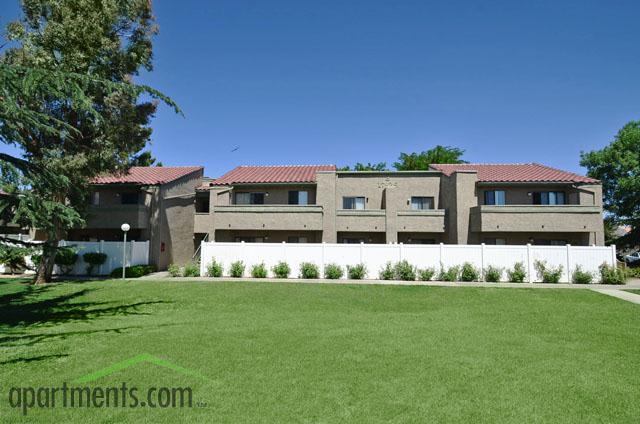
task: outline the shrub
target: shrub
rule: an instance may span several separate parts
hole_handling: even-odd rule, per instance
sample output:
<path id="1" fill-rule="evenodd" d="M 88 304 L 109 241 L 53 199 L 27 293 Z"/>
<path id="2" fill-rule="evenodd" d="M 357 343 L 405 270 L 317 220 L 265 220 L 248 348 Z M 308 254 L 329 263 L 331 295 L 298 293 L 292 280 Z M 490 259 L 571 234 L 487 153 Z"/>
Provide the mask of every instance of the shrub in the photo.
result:
<path id="1" fill-rule="evenodd" d="M 134 265 L 126 268 L 125 275 L 126 278 L 138 278 L 151 273 L 156 272 L 156 267 L 153 265 Z M 122 278 L 122 267 L 118 267 L 111 271 L 110 276 L 113 278 Z"/>
<path id="2" fill-rule="evenodd" d="M 256 264 L 252 266 L 251 271 L 251 276 L 254 278 L 266 278 L 268 273 L 266 266 L 264 263 L 259 263 L 261 264 Z"/>
<path id="3" fill-rule="evenodd" d="M 315 279 L 319 278 L 320 274 L 318 267 L 313 263 L 305 262 L 300 264 L 300 278 L 311 279 Z"/>
<path id="4" fill-rule="evenodd" d="M 416 281 L 416 268 L 407 261 L 404 260 L 397 263 L 394 268 L 394 275 L 397 280 L 408 281 Z"/>
<path id="5" fill-rule="evenodd" d="M 223 264 L 218 262 L 213 259 L 212 260 L 208 265 L 207 268 L 207 276 L 212 277 L 222 277 L 223 275 Z"/>
<path id="6" fill-rule="evenodd" d="M 391 280 L 393 279 L 395 275 L 395 271 L 392 263 L 390 261 L 386 263 L 386 264 L 381 270 L 379 274 L 380 281 L 381 280 Z"/>
<path id="7" fill-rule="evenodd" d="M 341 279 L 344 274 L 343 268 L 339 266 L 339 265 L 331 263 L 332 264 L 327 264 L 325 267 L 324 274 L 324 278 L 329 279 Z"/>
<path id="8" fill-rule="evenodd" d="M 593 274 L 589 272 L 583 271 L 580 265 L 578 265 L 575 269 L 572 276 L 572 282 L 575 284 L 589 284 L 592 282 L 593 278 Z"/>
<path id="9" fill-rule="evenodd" d="M 18 247 L 8 246 L 0 246 L 0 263 L 4 265 L 10 269 L 12 275 L 16 270 L 25 269 L 26 267 L 26 262 L 25 257 L 28 253 L 27 249 L 22 248 Z M 32 261 L 36 262 L 33 260 L 35 255 L 32 256 Z"/>
<path id="10" fill-rule="evenodd" d="M 487 282 L 499 282 L 501 281 L 503 269 L 495 266 L 489 265 L 484 271 L 484 280 Z"/>
<path id="11" fill-rule="evenodd" d="M 182 274 L 180 267 L 175 264 L 170 264 L 167 269 L 168 272 L 170 277 L 180 277 Z"/>
<path id="12" fill-rule="evenodd" d="M 106 254 L 98 252 L 89 252 L 83 254 L 83 258 L 84 262 L 88 264 L 86 270 L 87 274 L 90 275 L 92 274 L 94 268 L 102 265 L 106 262 L 107 256 Z"/>
<path id="13" fill-rule="evenodd" d="M 562 264 L 555 268 L 547 265 L 546 261 L 536 260 L 534 263 L 534 267 L 536 270 L 539 279 L 544 283 L 559 283 L 562 274 L 563 268 Z"/>
<path id="14" fill-rule="evenodd" d="M 465 262 L 462 266 L 460 274 L 460 281 L 467 282 L 478 281 L 480 277 L 480 273 L 478 269 L 476 269 L 470 262 Z"/>
<path id="15" fill-rule="evenodd" d="M 289 265 L 285 262 L 281 261 L 273 267 L 272 270 L 274 274 L 277 278 L 288 278 L 290 274 L 291 270 Z"/>
<path id="16" fill-rule="evenodd" d="M 429 281 L 434 277 L 435 273 L 435 268 L 432 267 L 418 270 L 418 278 L 422 281 Z"/>
<path id="17" fill-rule="evenodd" d="M 458 266 L 453 266 L 448 269 L 444 268 L 445 267 L 441 265 L 441 269 L 438 278 L 438 280 L 442 281 L 453 282 L 458 281 L 458 277 L 460 272 L 460 267 Z"/>
<path id="18" fill-rule="evenodd" d="M 601 284 L 624 284 L 626 281 L 626 274 L 623 269 L 603 263 L 599 268 L 601 280 Z"/>
<path id="19" fill-rule="evenodd" d="M 183 270 L 183 276 L 186 277 L 199 277 L 200 275 L 200 271 L 199 266 L 195 263 L 191 262 L 191 263 L 186 264 Z"/>
<path id="20" fill-rule="evenodd" d="M 59 248 L 56 252 L 54 260 L 54 263 L 59 266 L 60 269 L 64 275 L 68 275 L 73 269 L 78 258 L 78 254 L 74 252 L 71 248 Z"/>
<path id="21" fill-rule="evenodd" d="M 352 266 L 347 265 L 347 274 L 349 279 L 359 280 L 365 278 L 367 274 L 367 270 L 365 265 L 362 263 Z"/>
<path id="22" fill-rule="evenodd" d="M 507 275 L 510 282 L 521 283 L 525 280 L 527 274 L 523 261 L 515 263 L 513 268 L 507 271 Z"/>
<path id="23" fill-rule="evenodd" d="M 239 278 L 243 277 L 245 269 L 245 264 L 241 261 L 236 261 L 231 263 L 229 273 L 231 277 L 235 278 Z"/>
<path id="24" fill-rule="evenodd" d="M 640 278 L 640 267 L 635 267 L 633 268 L 627 268 L 626 273 L 627 277 L 630 278 Z"/>

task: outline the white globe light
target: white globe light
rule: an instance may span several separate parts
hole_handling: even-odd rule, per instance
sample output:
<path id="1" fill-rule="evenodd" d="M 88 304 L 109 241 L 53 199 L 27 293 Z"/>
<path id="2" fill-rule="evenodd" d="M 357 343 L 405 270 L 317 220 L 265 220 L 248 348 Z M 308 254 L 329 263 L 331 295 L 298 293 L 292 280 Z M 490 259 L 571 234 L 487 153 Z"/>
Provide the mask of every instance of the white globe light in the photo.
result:
<path id="1" fill-rule="evenodd" d="M 124 232 L 128 232 L 130 229 L 130 225 L 127 223 L 123 223 L 121 226 L 121 230 Z"/>

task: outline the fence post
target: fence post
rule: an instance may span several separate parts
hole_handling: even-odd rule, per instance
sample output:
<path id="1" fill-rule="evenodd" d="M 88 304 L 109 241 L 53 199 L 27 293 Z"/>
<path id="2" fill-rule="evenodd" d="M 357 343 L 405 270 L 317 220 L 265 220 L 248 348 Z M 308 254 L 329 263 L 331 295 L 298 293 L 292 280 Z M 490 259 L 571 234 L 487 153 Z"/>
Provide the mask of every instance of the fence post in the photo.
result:
<path id="1" fill-rule="evenodd" d="M 320 268 L 321 278 L 324 278 L 325 262 L 325 252 L 326 242 L 322 242 L 321 247 L 321 261 Z"/>
<path id="2" fill-rule="evenodd" d="M 403 259 L 403 243 L 401 242 L 398 244 L 399 248 L 399 261 L 402 261 Z"/>
<path id="3" fill-rule="evenodd" d="M 616 265 L 617 258 L 616 257 L 616 246 L 617 245 L 613 244 L 610 246 L 611 250 L 611 255 L 612 263 L 611 265 L 615 267 Z"/>
<path id="4" fill-rule="evenodd" d="M 481 281 L 484 281 L 485 258 L 485 243 L 481 243 L 481 262 L 480 277 Z"/>
<path id="5" fill-rule="evenodd" d="M 529 284 L 534 282 L 533 275 L 533 269 L 531 245 L 530 243 L 527 243 L 527 266 L 528 280 Z"/>
<path id="6" fill-rule="evenodd" d="M 443 244 L 442 241 L 439 245 L 439 261 L 440 269 L 442 269 L 443 265 Z"/>
<path id="7" fill-rule="evenodd" d="M 99 243 L 99 253 L 104 253 L 104 240 L 100 240 Z M 102 264 L 99 266 L 98 273 L 99 275 L 103 275 L 103 270 L 104 264 Z"/>
<path id="8" fill-rule="evenodd" d="M 360 242 L 360 263 L 363 263 L 364 249 L 364 242 Z"/>
<path id="9" fill-rule="evenodd" d="M 567 275 L 567 282 L 571 284 L 571 245 L 567 243 L 566 248 L 566 255 Z"/>

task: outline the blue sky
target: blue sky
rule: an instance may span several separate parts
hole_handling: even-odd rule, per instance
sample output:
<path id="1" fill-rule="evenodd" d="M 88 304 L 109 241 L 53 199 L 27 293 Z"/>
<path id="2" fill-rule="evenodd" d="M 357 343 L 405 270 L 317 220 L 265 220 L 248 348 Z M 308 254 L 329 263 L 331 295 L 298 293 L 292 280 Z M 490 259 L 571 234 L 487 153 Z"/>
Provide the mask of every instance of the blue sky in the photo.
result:
<path id="1" fill-rule="evenodd" d="M 465 159 L 474 162 L 538 162 L 583 173 L 578 164 L 580 151 L 598 148 L 608 143 L 623 124 L 640 116 L 639 1 L 426 1 L 359 1 L 236 1 L 156 0 L 154 6 L 161 32 L 155 40 L 155 71 L 138 79 L 171 95 L 185 111 L 184 119 L 163 107 L 154 119 L 152 152 L 167 165 L 205 165 L 207 175 L 217 176 L 240 164 L 297 164 L 316 163 L 393 162 L 400 152 L 423 151 L 437 144 L 457 146 L 466 150 Z M 2 0 L 0 22 L 3 26 L 18 14 L 17 0 Z"/>

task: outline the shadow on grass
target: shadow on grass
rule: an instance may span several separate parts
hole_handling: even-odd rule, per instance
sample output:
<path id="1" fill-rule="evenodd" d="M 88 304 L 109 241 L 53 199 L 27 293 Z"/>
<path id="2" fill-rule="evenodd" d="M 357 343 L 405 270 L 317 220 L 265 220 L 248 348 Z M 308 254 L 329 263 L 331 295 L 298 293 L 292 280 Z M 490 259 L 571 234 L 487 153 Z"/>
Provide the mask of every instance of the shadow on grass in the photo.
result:
<path id="1" fill-rule="evenodd" d="M 81 301 L 83 297 L 95 290 L 86 288 L 63 294 L 50 295 L 51 286 L 40 286 L 28 285 L 22 290 L 0 296 L 0 328 L 10 329 L 15 328 L 25 329 L 30 326 L 41 324 L 56 324 L 77 321 L 87 321 L 105 316 L 130 315 L 146 315 L 150 313 L 141 311 L 140 307 L 171 302 L 158 300 L 150 301 L 143 301 L 125 304 L 113 305 L 113 302 L 88 301 Z"/>
<path id="2" fill-rule="evenodd" d="M 98 333 L 109 333 L 120 334 L 132 329 L 141 329 L 144 327 L 138 326 L 132 326 L 128 327 L 110 328 L 81 331 L 74 331 L 55 333 L 23 334 L 16 333 L 6 336 L 0 337 L 0 346 L 7 347 L 30 346 L 43 342 L 54 340 L 63 340 L 77 336 L 81 336 Z"/>
<path id="3" fill-rule="evenodd" d="M 0 361 L 0 365 L 7 365 L 21 363 L 28 363 L 41 361 L 70 356 L 67 354 L 53 354 L 51 355 L 43 355 L 31 357 L 26 357 L 16 358 L 4 361 Z"/>

